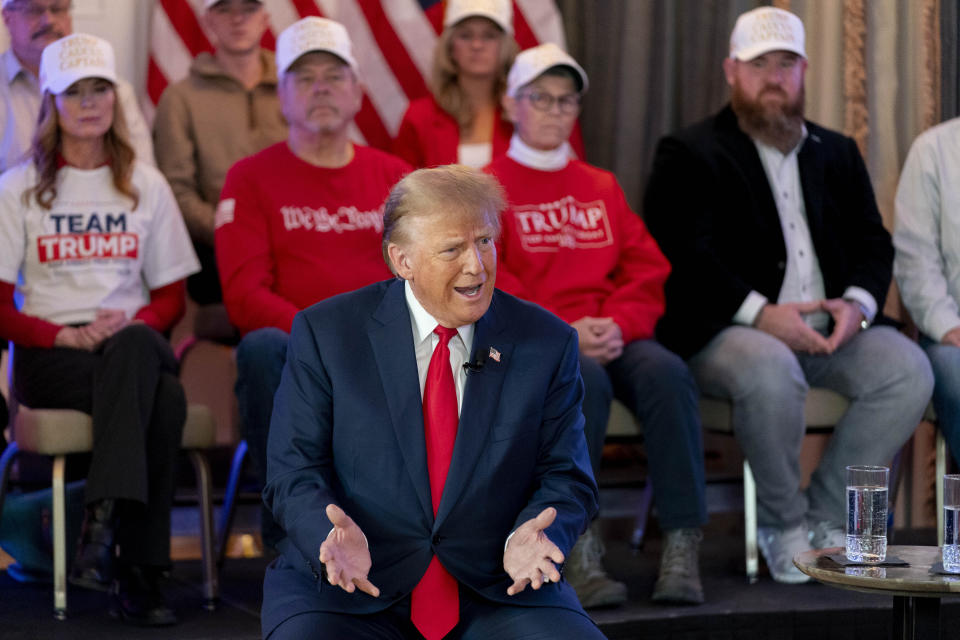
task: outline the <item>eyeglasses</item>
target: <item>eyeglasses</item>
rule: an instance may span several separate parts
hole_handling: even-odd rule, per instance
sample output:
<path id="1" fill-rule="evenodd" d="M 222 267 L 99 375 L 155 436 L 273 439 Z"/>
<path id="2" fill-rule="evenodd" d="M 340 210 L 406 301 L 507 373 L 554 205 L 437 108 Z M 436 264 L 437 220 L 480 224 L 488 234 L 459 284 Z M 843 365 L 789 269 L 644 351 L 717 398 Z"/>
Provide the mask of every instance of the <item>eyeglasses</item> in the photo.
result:
<path id="1" fill-rule="evenodd" d="M 567 94 L 560 96 L 555 96 L 547 92 L 531 91 L 519 95 L 518 99 L 527 98 L 532 106 L 539 111 L 546 112 L 551 111 L 555 103 L 559 105 L 560 112 L 566 115 L 573 114 L 577 112 L 580 106 L 580 96 L 576 94 Z"/>
<path id="2" fill-rule="evenodd" d="M 18 11 L 31 19 L 37 19 L 44 15 L 48 11 L 56 18 L 60 18 L 66 16 L 69 12 L 71 8 L 72 2 L 68 1 L 64 2 L 56 2 L 48 5 L 44 5 L 24 0 L 25 1 L 15 1 L 10 7 L 10 9 Z"/>

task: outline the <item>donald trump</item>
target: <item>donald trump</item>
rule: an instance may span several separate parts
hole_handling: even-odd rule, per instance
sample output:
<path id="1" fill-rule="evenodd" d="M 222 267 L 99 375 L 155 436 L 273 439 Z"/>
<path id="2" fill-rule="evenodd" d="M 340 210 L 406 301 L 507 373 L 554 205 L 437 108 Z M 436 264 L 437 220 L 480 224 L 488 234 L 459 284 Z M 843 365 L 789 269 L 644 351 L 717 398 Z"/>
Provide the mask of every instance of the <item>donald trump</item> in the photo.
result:
<path id="1" fill-rule="evenodd" d="M 265 500 L 286 534 L 265 577 L 262 617 L 265 638 L 603 638 L 561 575 L 564 557 L 597 512 L 597 494 L 584 439 L 577 334 L 570 326 L 542 309 L 494 289 L 502 191 L 494 178 L 459 165 L 412 172 L 393 188 L 384 210 L 383 254 L 396 278 L 329 299 L 300 312 L 294 321 L 288 357 L 275 403 L 269 438 Z"/>

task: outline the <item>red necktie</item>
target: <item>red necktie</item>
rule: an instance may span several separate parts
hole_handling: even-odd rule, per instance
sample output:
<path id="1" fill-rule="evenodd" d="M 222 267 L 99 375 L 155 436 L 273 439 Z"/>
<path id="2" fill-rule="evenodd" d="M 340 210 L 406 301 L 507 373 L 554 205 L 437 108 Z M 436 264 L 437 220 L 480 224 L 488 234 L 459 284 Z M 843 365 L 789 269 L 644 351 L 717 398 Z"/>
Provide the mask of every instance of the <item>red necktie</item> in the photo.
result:
<path id="1" fill-rule="evenodd" d="M 430 360 L 424 390 L 423 401 L 426 451 L 433 510 L 436 517 L 453 451 L 458 423 L 458 407 L 448 345 L 449 339 L 457 334 L 457 330 L 438 326 L 433 330 L 440 338 Z M 411 598 L 411 620 L 424 637 L 428 640 L 439 640 L 457 624 L 459 617 L 458 584 L 434 555 L 426 572 L 414 589 Z"/>

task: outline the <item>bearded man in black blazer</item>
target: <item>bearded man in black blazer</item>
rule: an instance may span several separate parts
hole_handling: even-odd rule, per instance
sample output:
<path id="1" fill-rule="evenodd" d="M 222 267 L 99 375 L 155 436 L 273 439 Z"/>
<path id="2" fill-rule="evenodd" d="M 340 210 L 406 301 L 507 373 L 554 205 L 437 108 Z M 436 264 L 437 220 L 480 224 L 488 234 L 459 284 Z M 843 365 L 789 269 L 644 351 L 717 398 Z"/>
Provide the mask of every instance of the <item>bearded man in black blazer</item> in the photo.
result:
<path id="1" fill-rule="evenodd" d="M 802 21 L 790 12 L 766 6 L 740 15 L 731 37 L 731 53 L 722 66 L 731 91 L 731 103 L 713 117 L 660 141 L 645 199 L 645 221 L 674 268 L 666 285 L 667 309 L 657 329 L 661 341 L 687 359 L 703 394 L 732 400 L 735 435 L 757 478 L 759 544 L 775 581 L 800 583 L 809 579 L 791 564 L 795 552 L 844 545 L 845 465 L 856 464 L 886 465 L 918 423 L 932 391 L 932 374 L 922 351 L 879 318 L 891 280 L 893 249 L 888 232 L 883 227 L 865 166 L 854 140 L 804 120 L 804 78 L 807 66 Z M 804 403 L 809 386 L 828 387 L 851 400 L 805 492 L 800 489 L 799 451 L 804 431 Z"/>

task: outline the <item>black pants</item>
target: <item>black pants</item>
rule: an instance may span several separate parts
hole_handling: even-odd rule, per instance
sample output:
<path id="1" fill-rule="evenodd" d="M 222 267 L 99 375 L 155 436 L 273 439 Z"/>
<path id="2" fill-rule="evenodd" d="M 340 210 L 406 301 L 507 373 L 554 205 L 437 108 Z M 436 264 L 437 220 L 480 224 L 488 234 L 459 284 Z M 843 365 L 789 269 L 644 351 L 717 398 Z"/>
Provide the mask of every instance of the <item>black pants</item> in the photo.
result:
<path id="1" fill-rule="evenodd" d="M 200 305 L 214 304 L 222 302 L 222 292 L 219 278 L 214 246 L 195 241 L 194 248 L 201 266 L 201 271 L 188 277 L 187 282 L 187 290 L 190 298 Z"/>
<path id="2" fill-rule="evenodd" d="M 87 504 L 109 498 L 122 500 L 118 512 L 117 537 L 121 559 L 130 564 L 169 565 L 170 521 L 177 457 L 186 415 L 186 399 L 177 375 L 177 364 L 169 344 L 160 334 L 145 325 L 136 324 L 126 327 L 107 340 L 94 352 L 64 348 L 17 348 L 14 357 L 14 392 L 19 402 L 32 408 L 69 408 L 91 413 L 93 422 L 93 445 L 85 497 Z"/>

